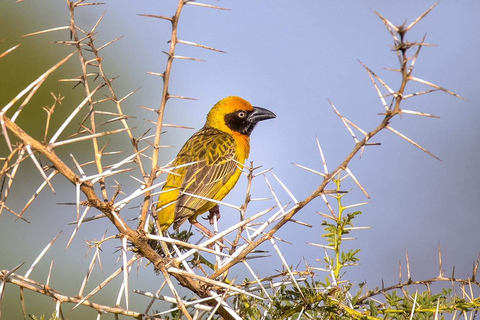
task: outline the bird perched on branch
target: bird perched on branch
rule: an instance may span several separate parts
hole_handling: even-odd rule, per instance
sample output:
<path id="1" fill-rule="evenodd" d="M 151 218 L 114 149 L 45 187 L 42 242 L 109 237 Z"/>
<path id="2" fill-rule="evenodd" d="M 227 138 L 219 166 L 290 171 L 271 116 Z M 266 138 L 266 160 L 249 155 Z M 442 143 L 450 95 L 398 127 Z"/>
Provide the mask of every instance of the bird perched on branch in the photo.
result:
<path id="1" fill-rule="evenodd" d="M 230 96 L 219 101 L 209 112 L 204 127 L 193 135 L 185 144 L 180 151 L 174 161 L 172 171 L 168 175 L 157 204 L 157 223 L 163 234 L 173 224 L 175 231 L 187 220 L 210 236 L 214 235 L 205 227 L 197 222 L 197 217 L 208 211 L 212 213 L 219 210 L 217 204 L 207 199 L 213 199 L 219 201 L 223 199 L 237 183 L 250 150 L 250 135 L 258 122 L 277 117 L 274 113 L 266 109 L 252 106 L 248 101 L 236 96 Z"/>

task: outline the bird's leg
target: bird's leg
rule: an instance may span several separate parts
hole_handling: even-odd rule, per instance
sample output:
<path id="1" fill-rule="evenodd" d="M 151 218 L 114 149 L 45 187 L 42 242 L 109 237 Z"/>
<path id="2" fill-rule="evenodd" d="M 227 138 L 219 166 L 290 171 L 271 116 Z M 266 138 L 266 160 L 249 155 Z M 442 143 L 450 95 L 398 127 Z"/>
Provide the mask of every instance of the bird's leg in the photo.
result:
<path id="1" fill-rule="evenodd" d="M 214 237 L 216 235 L 206 227 L 197 221 L 191 221 L 191 224 L 201 230 L 204 234 L 210 238 Z"/>
<path id="2" fill-rule="evenodd" d="M 191 224 L 201 230 L 207 237 L 211 238 L 215 236 L 216 234 L 211 231 L 206 227 L 197 221 L 196 220 L 194 221 L 190 221 Z M 218 240 L 217 241 L 222 249 L 223 246 L 224 248 L 223 242 L 223 238 L 222 238 Z M 207 248 L 212 249 L 214 244 L 213 242 L 212 244 L 208 245 Z"/>
<path id="3" fill-rule="evenodd" d="M 207 217 L 211 226 L 212 225 L 214 224 L 214 218 L 216 217 L 217 222 L 221 217 L 219 206 L 218 204 L 213 207 L 213 208 L 209 210 L 209 214 Z"/>

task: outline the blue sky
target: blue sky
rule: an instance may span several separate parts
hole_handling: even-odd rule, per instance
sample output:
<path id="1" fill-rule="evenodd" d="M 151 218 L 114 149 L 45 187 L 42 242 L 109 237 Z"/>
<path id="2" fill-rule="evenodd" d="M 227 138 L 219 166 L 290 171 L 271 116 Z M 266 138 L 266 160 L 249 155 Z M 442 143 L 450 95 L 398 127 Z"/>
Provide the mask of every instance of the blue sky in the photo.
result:
<path id="1" fill-rule="evenodd" d="M 322 167 L 315 139 L 321 142 L 329 168 L 335 168 L 353 147 L 353 140 L 337 116 L 332 112 L 327 99 L 331 100 L 343 115 L 367 131 L 373 129 L 381 120 L 383 108 L 365 71 L 358 60 L 366 64 L 395 89 L 399 86 L 399 75 L 382 68 L 398 66 L 396 54 L 391 50 L 392 38 L 372 10 L 377 11 L 394 23 L 410 22 L 432 5 L 434 1 L 244 1 L 212 1 L 231 10 L 223 11 L 187 6 L 182 14 L 179 32 L 180 39 L 201 43 L 229 52 L 224 54 L 183 46 L 178 47 L 177 54 L 204 59 L 208 62 L 175 61 L 170 93 L 197 98 L 198 101 L 173 100 L 168 103 L 165 121 L 198 129 L 202 127 L 207 112 L 214 103 L 227 95 L 238 95 L 277 114 L 276 119 L 260 123 L 253 134 L 250 160 L 267 168 L 273 167 L 275 173 L 301 200 L 319 184 L 319 178 L 292 165 L 298 163 L 320 171 Z M 443 0 L 407 37 L 409 41 L 420 40 L 427 33 L 426 41 L 438 46 L 423 48 L 416 66 L 416 76 L 447 88 L 469 100 L 464 101 L 439 92 L 406 101 L 404 108 L 439 115 L 440 120 L 405 115 L 394 120 L 391 125 L 443 159 L 438 161 L 389 132 L 383 132 L 373 139 L 383 145 L 368 148 L 361 159 L 355 157 L 350 167 L 371 196 L 370 204 L 364 207 L 356 224 L 374 229 L 355 232 L 356 241 L 349 243 L 352 248 L 360 248 L 361 265 L 349 270 L 345 278 L 359 282 L 367 279 L 370 287 L 397 281 L 399 260 L 404 264 L 407 249 L 414 278 L 435 277 L 438 273 L 438 243 L 442 246 L 444 268 L 450 273 L 453 265 L 459 278 L 471 273 L 472 262 L 479 254 L 480 230 L 479 153 L 479 86 L 480 4 L 476 1 L 451 1 Z M 125 37 L 103 51 L 107 74 L 120 77 L 116 82 L 119 96 L 142 87 L 126 104 L 126 110 L 141 118 L 154 118 L 137 106 L 158 107 L 161 91 L 161 79 L 148 75 L 148 71 L 162 72 L 166 61 L 162 50 L 167 50 L 170 27 L 168 22 L 141 17 L 137 13 L 172 15 L 175 1 L 107 1 L 102 8 L 82 8 L 77 21 L 88 29 L 106 8 L 106 14 L 99 28 L 98 40 L 100 45 L 121 35 Z M 278 234 L 293 245 L 280 244 L 294 266 L 305 257 L 312 265 L 321 266 L 323 250 L 309 246 L 305 242 L 322 243 L 319 211 L 327 211 L 322 201 L 315 201 L 295 217 L 313 225 L 313 230 L 291 224 Z M 64 25 L 68 18 L 64 1 L 52 1 L 52 6 L 26 1 L 7 8 L 16 14 L 36 12 L 31 31 Z M 193 131 L 170 129 L 162 138 L 163 144 L 175 146 L 162 155 L 163 164 L 170 160 Z M 60 230 L 64 230 L 63 241 L 67 241 L 72 228 L 59 224 L 29 249 L 37 253 Z M 345 187 L 354 191 L 344 199 L 346 204 L 368 201 L 350 181 Z M 244 200 L 245 181 L 241 181 L 226 201 L 237 204 Z M 7 233 L 21 227 L 4 213 L 0 218 L 0 230 Z M 254 183 L 253 197 L 270 196 L 263 177 Z M 226 227 L 238 219 L 236 213 L 225 208 L 220 225 Z M 100 237 L 106 224 L 92 227 L 81 237 Z M 56 206 L 52 210 L 63 210 L 62 223 L 73 220 L 74 211 Z M 135 119 L 139 134 L 152 125 Z M 274 184 L 283 202 L 290 201 L 278 184 Z M 27 217 L 35 221 L 40 213 L 27 212 Z M 59 193 L 71 200 L 73 189 Z M 259 263 L 257 267 L 261 274 L 270 271 Z M 52 37 L 67 39 L 67 34 L 58 33 Z M 406 91 L 423 90 L 421 86 L 415 85 Z M 272 257 L 276 268 L 282 268 L 278 259 Z M 45 44 L 52 39 L 45 35 Z M 0 269 L 12 267 L 0 264 Z"/>

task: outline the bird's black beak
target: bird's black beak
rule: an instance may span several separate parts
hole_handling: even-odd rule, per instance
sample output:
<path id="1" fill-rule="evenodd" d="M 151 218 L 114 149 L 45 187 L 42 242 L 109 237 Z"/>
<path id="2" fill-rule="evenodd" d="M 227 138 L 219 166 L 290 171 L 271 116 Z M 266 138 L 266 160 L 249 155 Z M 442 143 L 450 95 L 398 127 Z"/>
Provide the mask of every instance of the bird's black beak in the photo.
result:
<path id="1" fill-rule="evenodd" d="M 267 109 L 259 107 L 253 107 L 253 111 L 249 114 L 248 118 L 247 118 L 249 122 L 253 123 L 257 123 L 257 122 L 269 119 L 276 118 L 276 116 L 274 113 Z"/>

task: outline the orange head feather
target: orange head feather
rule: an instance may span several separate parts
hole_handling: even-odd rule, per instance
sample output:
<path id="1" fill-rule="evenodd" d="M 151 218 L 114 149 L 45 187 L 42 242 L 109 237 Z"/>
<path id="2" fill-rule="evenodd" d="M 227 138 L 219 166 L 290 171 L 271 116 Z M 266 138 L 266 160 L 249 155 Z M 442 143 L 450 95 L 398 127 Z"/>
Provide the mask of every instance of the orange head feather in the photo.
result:
<path id="1" fill-rule="evenodd" d="M 256 124 L 260 121 L 277 117 L 274 113 L 266 109 L 258 107 L 254 107 L 246 100 L 236 96 L 230 96 L 217 102 L 208 114 L 205 126 L 215 128 L 230 134 L 239 133 L 248 137 L 251 133 Z"/>

